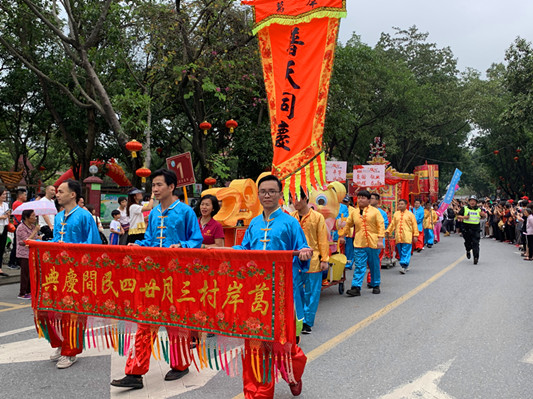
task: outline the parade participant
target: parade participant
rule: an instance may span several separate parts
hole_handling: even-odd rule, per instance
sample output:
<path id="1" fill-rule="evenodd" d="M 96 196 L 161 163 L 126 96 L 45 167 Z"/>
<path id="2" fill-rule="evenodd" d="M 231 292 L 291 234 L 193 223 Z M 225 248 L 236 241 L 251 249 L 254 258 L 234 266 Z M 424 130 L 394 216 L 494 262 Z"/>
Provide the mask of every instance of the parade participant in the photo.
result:
<path id="1" fill-rule="evenodd" d="M 423 228 L 424 212 L 424 208 L 421 207 L 421 202 L 419 199 L 415 199 L 414 206 L 410 211 L 414 214 L 417 221 L 417 227 L 419 232 L 419 236 L 413 248 L 414 251 L 421 252 L 424 248 L 424 233 Z"/>
<path id="2" fill-rule="evenodd" d="M 344 238 L 345 242 L 345 255 L 347 259 L 346 269 L 352 270 L 353 266 L 354 258 L 353 240 L 354 234 L 353 227 L 347 234 Z M 348 207 L 348 214 L 355 212 L 355 208 L 350 204 L 350 198 L 348 195 L 343 199 L 342 203 Z"/>
<path id="3" fill-rule="evenodd" d="M 434 227 L 434 242 L 439 244 L 440 240 L 440 233 L 442 228 L 443 216 L 444 215 L 439 215 L 437 212 L 438 219 Z M 436 203 L 433 204 L 433 205 L 433 209 L 436 213 L 439 207 L 440 206 Z"/>
<path id="4" fill-rule="evenodd" d="M 203 241 L 202 248 L 219 247 L 224 247 L 224 233 L 222 225 L 212 217 L 218 213 L 220 206 L 217 198 L 213 195 L 207 194 L 202 197 L 197 207 L 196 212 L 199 216 L 198 221 L 203 237 Z"/>
<path id="5" fill-rule="evenodd" d="M 480 221 L 481 217 L 486 217 L 486 214 L 477 207 L 477 197 L 473 195 L 469 197 L 469 198 L 467 207 L 466 205 L 456 217 L 463 222 L 463 235 L 467 258 L 471 259 L 471 250 L 473 253 L 473 263 L 478 264 L 479 254 L 480 228 Z"/>
<path id="6" fill-rule="evenodd" d="M 295 218 L 283 212 L 279 204 L 281 197 L 282 185 L 278 178 L 272 175 L 266 175 L 258 181 L 258 192 L 259 200 L 263 208 L 263 213 L 253 219 L 245 233 L 242 244 L 232 248 L 244 250 L 277 250 L 300 251 L 298 258 L 294 257 L 293 266 L 293 283 L 296 317 L 301 320 L 303 319 L 303 310 L 300 298 L 296 293 L 299 282 L 300 271 L 307 271 L 313 252 L 307 244 L 304 232 Z M 258 382 L 255 377 L 252 362 L 250 343 L 246 339 L 245 344 L 245 355 L 243 361 L 243 391 L 246 399 L 270 399 L 274 397 L 275 382 L 273 378 L 268 382 Z M 296 343 L 296 337 L 291 337 L 291 358 L 295 383 L 289 384 L 292 394 L 297 397 L 302 391 L 302 377 L 307 359 L 301 348 Z M 282 373 L 283 379 L 288 377 Z"/>
<path id="7" fill-rule="evenodd" d="M 120 211 L 120 223 L 125 233 L 121 235 L 119 241 L 119 245 L 128 245 L 128 239 L 130 224 L 130 218 L 128 215 L 127 204 L 128 206 L 128 201 L 127 197 L 119 197 L 118 199 L 119 207 L 116 209 Z"/>
<path id="8" fill-rule="evenodd" d="M 371 194 L 364 189 L 357 194 L 357 206 L 354 213 L 350 215 L 346 221 L 345 231 L 349 230 L 351 227 L 355 227 L 354 247 L 355 257 L 355 266 L 351 288 L 347 292 L 347 296 L 361 296 L 361 287 L 368 263 L 371 275 L 371 284 L 374 294 L 380 294 L 380 279 L 379 254 L 383 246 L 383 240 L 385 231 L 383 218 L 378 210 L 370 205 Z"/>
<path id="9" fill-rule="evenodd" d="M 432 208 L 432 204 L 428 201 L 425 205 L 424 213 L 423 226 L 424 239 L 424 243 L 428 248 L 432 248 L 434 241 L 434 232 L 435 224 L 438 220 L 438 216 L 436 212 Z"/>
<path id="10" fill-rule="evenodd" d="M 386 232 L 387 236 L 394 232 L 397 252 L 400 256 L 400 273 L 404 274 L 408 271 L 412 252 L 412 243 L 417 241 L 419 236 L 418 224 L 413 213 L 407 210 L 408 201 L 404 199 L 400 199 L 398 202 L 397 210 L 394 214 L 391 222 Z"/>
<path id="11" fill-rule="evenodd" d="M 300 273 L 300 281 L 303 286 L 302 298 L 304 309 L 304 318 L 302 332 L 304 334 L 310 334 L 313 326 L 319 302 L 321 290 L 322 272 L 328 270 L 329 266 L 329 248 L 327 227 L 323 215 L 308 206 L 308 199 L 302 189 L 301 199 L 294 201 L 294 207 L 296 211 L 290 214 L 298 220 L 304 232 L 307 242 L 313 251 L 313 255 L 310 262 L 309 271 Z"/>
<path id="12" fill-rule="evenodd" d="M 130 227 L 127 240 L 128 243 L 133 243 L 138 240 L 143 240 L 146 229 L 146 224 L 144 216 L 144 212 L 149 212 L 153 209 L 154 201 L 154 196 L 151 195 L 148 202 L 144 204 L 140 204 L 143 199 L 143 191 L 136 188 L 134 188 L 128 193 L 127 214 L 130 220 Z"/>
<path id="13" fill-rule="evenodd" d="M 377 193 L 372 193 L 371 196 L 370 205 L 379 210 L 384 220 L 384 228 L 387 229 L 389 225 L 389 221 L 387 213 L 381 208 L 380 199 L 380 195 Z M 380 270 L 381 268 L 381 263 L 383 258 L 385 254 L 385 238 L 383 241 L 384 248 L 382 248 L 379 254 Z M 368 288 L 373 288 L 371 284 L 371 274 L 370 271 L 367 275 L 367 283 Z"/>
<path id="14" fill-rule="evenodd" d="M 56 198 L 63 210 L 56 215 L 54 221 L 54 230 L 52 242 L 86 244 L 101 244 L 100 238 L 97 226 L 91 214 L 86 210 L 81 208 L 77 205 L 78 201 L 81 196 L 81 184 L 77 181 L 69 179 L 58 187 Z M 86 317 L 77 316 L 78 332 L 78 338 L 74 339 L 67 334 L 60 337 L 55 330 L 46 319 L 51 346 L 57 350 L 49 357 L 53 361 L 57 361 L 57 368 L 62 369 L 72 366 L 77 360 L 76 356 L 82 352 L 83 348 L 82 344 L 85 331 L 85 327 Z M 63 331 L 68 331 L 71 324 L 71 316 L 63 313 L 62 318 Z"/>
<path id="15" fill-rule="evenodd" d="M 177 184 L 176 174 L 172 171 L 161 169 L 152 173 L 152 192 L 159 203 L 149 215 L 148 225 L 143 239 L 129 244 L 131 246 L 138 246 L 168 248 L 200 248 L 202 241 L 201 232 L 193 210 L 181 201 L 173 194 Z M 149 369 L 151 352 L 151 340 L 157 338 L 157 326 L 155 330 L 149 325 L 139 324 L 135 337 L 135 345 L 132 353 L 128 356 L 125 369 L 125 377 L 111 382 L 112 386 L 124 388 L 133 388 L 138 389 L 143 388 L 143 375 L 147 373 Z M 170 365 L 171 369 L 164 377 L 168 381 L 180 379 L 188 373 L 190 364 L 183 355 L 179 344 L 174 344 L 171 350 L 178 354 L 171 357 Z M 175 331 L 170 327 L 166 327 L 170 336 Z"/>
<path id="16" fill-rule="evenodd" d="M 33 210 L 24 210 L 22 213 L 22 222 L 18 227 L 16 231 L 17 241 L 17 257 L 19 261 L 21 269 L 20 280 L 20 289 L 18 299 L 31 299 L 30 273 L 29 270 L 29 248 L 25 241 L 37 238 L 41 227 L 37 223 L 37 216 Z"/>

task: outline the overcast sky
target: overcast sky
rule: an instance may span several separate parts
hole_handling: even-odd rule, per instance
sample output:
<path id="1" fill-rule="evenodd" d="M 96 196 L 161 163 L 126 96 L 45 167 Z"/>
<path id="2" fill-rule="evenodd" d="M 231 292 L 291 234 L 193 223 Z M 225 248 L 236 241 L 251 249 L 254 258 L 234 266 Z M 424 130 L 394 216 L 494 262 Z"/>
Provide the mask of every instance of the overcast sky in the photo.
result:
<path id="1" fill-rule="evenodd" d="M 517 36 L 533 42 L 533 0 L 525 0 L 396 0 L 347 0 L 348 17 L 341 20 L 339 39 L 344 43 L 351 37 L 353 32 L 361 36 L 362 42 L 374 47 L 382 32 L 393 33 L 393 26 L 405 29 L 415 24 L 419 31 L 429 33 L 428 41 L 436 44 L 440 48 L 449 46 L 458 61 L 458 68 L 461 72 L 467 67 L 475 68 L 483 74 L 495 62 L 503 62 L 505 51 L 514 41 Z"/>

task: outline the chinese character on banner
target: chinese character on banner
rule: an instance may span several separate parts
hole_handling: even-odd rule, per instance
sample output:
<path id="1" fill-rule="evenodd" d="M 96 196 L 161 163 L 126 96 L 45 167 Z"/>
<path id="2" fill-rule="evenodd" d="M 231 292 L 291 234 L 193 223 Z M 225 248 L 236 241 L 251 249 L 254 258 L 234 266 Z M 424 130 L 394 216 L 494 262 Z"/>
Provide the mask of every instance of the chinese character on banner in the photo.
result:
<path id="1" fill-rule="evenodd" d="M 385 169 L 386 165 L 354 165 L 354 184 L 360 187 L 370 188 L 374 188 L 386 185 L 385 184 Z"/>
<path id="2" fill-rule="evenodd" d="M 334 181 L 338 181 L 342 183 L 346 183 L 346 179 L 347 161 L 326 161 L 326 181 L 329 183 Z"/>

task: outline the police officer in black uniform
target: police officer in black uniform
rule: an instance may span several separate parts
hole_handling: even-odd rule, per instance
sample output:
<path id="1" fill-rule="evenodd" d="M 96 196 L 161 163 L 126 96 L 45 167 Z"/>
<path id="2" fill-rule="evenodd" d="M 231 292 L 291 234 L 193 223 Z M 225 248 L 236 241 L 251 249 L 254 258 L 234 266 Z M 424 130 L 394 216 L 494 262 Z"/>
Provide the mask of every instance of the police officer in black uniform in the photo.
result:
<path id="1" fill-rule="evenodd" d="M 467 258 L 471 259 L 471 250 L 473 253 L 473 263 L 478 264 L 479 254 L 480 230 L 480 222 L 481 218 L 486 218 L 486 213 L 476 206 L 478 202 L 476 195 L 469 196 L 468 206 L 465 206 L 457 216 L 458 219 L 463 222 L 463 235 Z"/>

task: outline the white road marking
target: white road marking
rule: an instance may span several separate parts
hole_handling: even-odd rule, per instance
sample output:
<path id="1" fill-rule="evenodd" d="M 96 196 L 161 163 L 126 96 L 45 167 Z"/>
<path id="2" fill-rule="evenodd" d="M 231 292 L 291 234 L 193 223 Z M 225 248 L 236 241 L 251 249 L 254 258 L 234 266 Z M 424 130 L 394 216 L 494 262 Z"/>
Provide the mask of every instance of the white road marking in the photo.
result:
<path id="1" fill-rule="evenodd" d="M 533 364 L 533 350 L 531 350 L 522 360 L 522 362 L 527 363 Z"/>
<path id="2" fill-rule="evenodd" d="M 152 398 L 164 399 L 203 387 L 216 375 L 223 370 L 218 371 L 207 368 L 201 369 L 199 373 L 192 363 L 189 374 L 177 381 L 164 381 L 164 377 L 170 368 L 164 360 L 157 360 L 152 357 L 150 361 L 150 370 L 144 377 L 144 388 L 139 390 L 122 389 L 110 386 L 110 398 L 132 399 Z M 32 338 L 32 339 L 4 344 L 0 344 L 0 364 L 7 364 L 27 362 L 44 361 L 50 362 L 49 358 L 53 351 L 48 342 L 43 338 Z M 99 350 L 95 348 L 85 349 L 78 357 L 79 361 L 72 367 L 83 367 L 83 358 L 98 356 L 111 356 L 110 380 L 123 377 L 127 357 L 120 356 L 111 349 Z M 36 328 L 32 326 L 2 333 L 1 337 L 7 336 Z M 196 363 L 200 364 L 196 351 L 195 355 Z M 238 374 L 242 373 L 239 359 Z"/>
<path id="3" fill-rule="evenodd" d="M 35 326 L 30 326 L 28 327 L 22 328 L 5 332 L 4 333 L 0 333 L 0 338 L 11 335 L 17 334 L 23 332 L 29 331 L 31 330 L 35 330 Z"/>
<path id="4" fill-rule="evenodd" d="M 380 399 L 453 399 L 455 398 L 441 390 L 438 386 L 441 379 L 449 369 L 454 359 L 440 365 L 434 370 L 432 370 L 421 376 L 412 382 L 401 386 L 386 395 L 380 397 Z"/>

